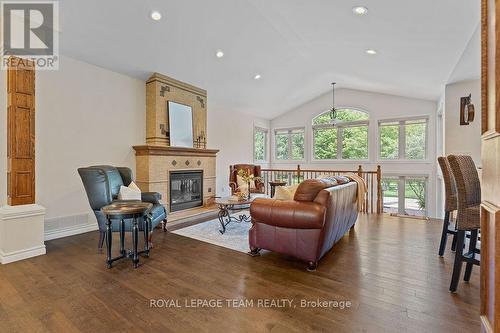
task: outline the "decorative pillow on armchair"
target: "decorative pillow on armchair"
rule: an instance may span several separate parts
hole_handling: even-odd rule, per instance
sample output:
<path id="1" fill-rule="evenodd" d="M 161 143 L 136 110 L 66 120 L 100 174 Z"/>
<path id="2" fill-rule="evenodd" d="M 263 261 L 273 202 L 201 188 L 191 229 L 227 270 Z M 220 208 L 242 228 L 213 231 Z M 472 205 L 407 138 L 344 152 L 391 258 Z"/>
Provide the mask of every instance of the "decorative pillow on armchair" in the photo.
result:
<path id="1" fill-rule="evenodd" d="M 141 191 L 137 185 L 133 182 L 132 181 L 128 187 L 122 186 L 120 187 L 120 191 L 118 195 L 118 200 L 136 200 L 141 201 Z"/>
<path id="2" fill-rule="evenodd" d="M 243 189 L 247 188 L 248 184 L 245 182 L 244 182 L 243 178 L 239 175 L 237 175 L 237 182 L 238 188 Z M 252 190 L 256 188 L 255 183 L 255 181 L 250 181 L 250 189 Z M 253 176 L 253 175 L 254 174 L 250 175 Z"/>

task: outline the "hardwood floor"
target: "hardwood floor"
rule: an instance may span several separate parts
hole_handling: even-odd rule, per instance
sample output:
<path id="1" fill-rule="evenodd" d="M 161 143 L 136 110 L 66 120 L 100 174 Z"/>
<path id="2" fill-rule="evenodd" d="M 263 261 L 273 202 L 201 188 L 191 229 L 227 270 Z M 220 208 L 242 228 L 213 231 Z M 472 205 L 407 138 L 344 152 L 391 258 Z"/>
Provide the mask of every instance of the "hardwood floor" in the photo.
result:
<path id="1" fill-rule="evenodd" d="M 105 254 L 96 254 L 97 232 L 47 242 L 47 255 L 7 265 L 0 266 L 0 332 L 274 332 L 305 332 L 309 331 L 340 332 L 479 332 L 479 269 L 475 266 L 470 283 L 460 282 L 457 295 L 448 292 L 453 261 L 449 240 L 444 259 L 437 256 L 442 223 L 390 217 L 379 217 L 362 215 L 353 231 L 346 235 L 320 263 L 317 272 L 307 273 L 304 264 L 291 258 L 272 253 L 253 258 L 244 254 L 170 233 L 154 232 L 155 247 L 149 260 L 141 258 L 142 266 L 134 270 L 130 261 L 119 262 L 109 271 L 105 266 Z M 220 308 L 150 308 L 150 299 L 177 299 L 182 304 L 195 298 L 206 299 L 254 299 L 254 307 L 234 308 L 225 305 Z M 300 300 L 349 300 L 352 304 L 351 308 L 300 308 Z M 257 308 L 257 299 L 293 299 L 292 307 L 276 308 Z"/>

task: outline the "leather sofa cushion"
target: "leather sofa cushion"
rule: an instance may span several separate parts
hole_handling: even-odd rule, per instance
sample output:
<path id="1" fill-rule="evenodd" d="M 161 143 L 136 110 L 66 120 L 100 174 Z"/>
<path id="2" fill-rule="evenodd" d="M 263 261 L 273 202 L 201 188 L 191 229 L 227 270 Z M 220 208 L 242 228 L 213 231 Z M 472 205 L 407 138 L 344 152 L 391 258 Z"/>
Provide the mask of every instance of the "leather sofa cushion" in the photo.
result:
<path id="1" fill-rule="evenodd" d="M 252 202 L 250 209 L 251 218 L 261 223 L 285 228 L 308 229 L 318 229 L 323 227 L 326 213 L 326 208 L 318 203 L 310 202 L 303 202 L 287 200 L 286 201 L 263 198 L 257 198 Z"/>
<path id="2" fill-rule="evenodd" d="M 319 192 L 323 189 L 337 185 L 337 181 L 335 179 L 325 178 L 320 179 L 309 179 L 302 182 L 298 187 L 295 193 L 294 198 L 295 201 L 303 201 L 310 202 L 314 200 Z"/>

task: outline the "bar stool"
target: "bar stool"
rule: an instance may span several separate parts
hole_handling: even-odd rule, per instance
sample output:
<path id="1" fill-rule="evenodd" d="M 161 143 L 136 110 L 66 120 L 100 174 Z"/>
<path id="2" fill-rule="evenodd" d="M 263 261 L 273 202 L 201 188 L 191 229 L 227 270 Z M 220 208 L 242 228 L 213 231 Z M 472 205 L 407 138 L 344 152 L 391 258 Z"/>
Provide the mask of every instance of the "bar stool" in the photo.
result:
<path id="1" fill-rule="evenodd" d="M 453 235 L 452 247 L 451 248 L 453 252 L 456 247 L 456 235 L 457 233 L 454 226 L 450 230 L 450 212 L 457 210 L 457 193 L 456 188 L 455 181 L 452 174 L 449 163 L 446 157 L 438 157 L 438 162 L 440 166 L 443 176 L 445 187 L 445 214 L 444 216 L 442 232 L 439 250 L 439 256 L 443 256 L 446 246 L 448 233 L 449 234 Z"/>
<path id="2" fill-rule="evenodd" d="M 131 258 L 135 268 L 137 268 L 139 261 L 139 254 L 144 254 L 147 258 L 149 255 L 149 243 L 148 239 L 149 233 L 149 227 L 151 218 L 149 213 L 153 205 L 150 203 L 138 201 L 118 201 L 120 202 L 115 202 L 102 208 L 102 212 L 105 214 L 107 222 L 106 227 L 107 263 L 107 267 L 111 268 L 114 261 L 126 258 Z M 120 254 L 118 257 L 112 258 L 111 252 L 112 248 L 112 220 L 120 220 Z M 125 233 L 125 220 L 132 220 L 132 235 L 133 249 L 127 252 L 124 247 Z M 139 229 L 138 224 L 138 220 L 142 220 L 144 224 L 144 250 L 139 252 L 138 251 L 138 235 Z"/>
<path id="3" fill-rule="evenodd" d="M 476 248 L 478 233 L 480 226 L 480 216 L 481 188 L 479 178 L 475 164 L 470 156 L 462 155 L 449 155 L 448 159 L 453 176 L 455 180 L 457 192 L 457 240 L 453 272 L 449 290 L 453 292 L 456 292 L 463 262 L 466 262 L 466 269 L 464 277 L 464 281 L 469 281 L 472 271 L 473 265 L 480 265 L 480 262 L 474 257 L 479 252 Z M 463 252 L 465 236 L 466 231 L 471 231 L 468 252 L 464 254 Z"/>

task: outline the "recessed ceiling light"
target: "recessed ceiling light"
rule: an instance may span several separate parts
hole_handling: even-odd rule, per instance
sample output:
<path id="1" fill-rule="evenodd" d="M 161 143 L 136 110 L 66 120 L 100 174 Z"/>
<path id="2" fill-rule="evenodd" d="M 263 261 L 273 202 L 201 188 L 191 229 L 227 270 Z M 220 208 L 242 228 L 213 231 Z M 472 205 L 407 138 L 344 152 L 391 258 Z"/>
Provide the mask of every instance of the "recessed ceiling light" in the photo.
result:
<path id="1" fill-rule="evenodd" d="M 216 55 L 217 58 L 222 58 L 224 56 L 224 52 L 221 50 L 217 50 Z"/>
<path id="2" fill-rule="evenodd" d="M 151 18 L 156 21 L 159 21 L 162 17 L 161 13 L 157 11 L 153 11 L 151 14 Z"/>
<path id="3" fill-rule="evenodd" d="M 256 74 L 254 77 L 255 80 L 257 80 L 261 79 L 261 75 L 260 74 Z"/>
<path id="4" fill-rule="evenodd" d="M 373 49 L 367 49 L 365 52 L 370 55 L 376 55 L 377 53 L 377 51 Z"/>
<path id="5" fill-rule="evenodd" d="M 363 6 L 356 6 L 352 8 L 353 13 L 357 15 L 366 15 L 368 12 L 368 8 L 367 8 Z"/>

